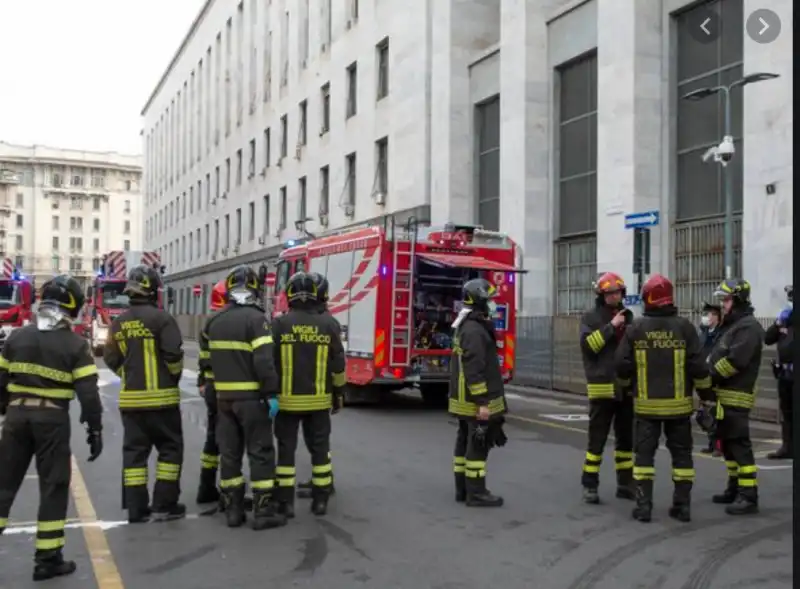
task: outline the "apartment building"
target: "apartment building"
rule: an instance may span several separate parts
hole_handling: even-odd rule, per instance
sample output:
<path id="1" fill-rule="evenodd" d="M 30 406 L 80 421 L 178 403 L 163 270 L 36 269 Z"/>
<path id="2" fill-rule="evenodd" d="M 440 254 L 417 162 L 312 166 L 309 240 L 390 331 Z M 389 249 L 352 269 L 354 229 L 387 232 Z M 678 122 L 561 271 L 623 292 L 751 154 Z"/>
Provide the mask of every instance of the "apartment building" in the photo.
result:
<path id="1" fill-rule="evenodd" d="M 11 258 L 17 268 L 36 279 L 38 284 L 60 272 L 68 272 L 82 279 L 88 278 L 99 269 L 102 255 L 111 250 L 140 250 L 142 245 L 141 160 L 139 156 L 61 149 L 37 145 L 23 146 L 0 142 L 0 258 Z"/>
<path id="2" fill-rule="evenodd" d="M 754 284 L 756 304 L 766 309 L 778 306 L 789 278 L 784 261 L 792 255 L 792 4 L 790 0 L 666 0 L 657 3 L 622 0 L 327 0 L 208 0 L 144 109 L 145 247 L 159 250 L 170 271 L 168 279 L 179 294 L 177 312 L 202 312 L 208 298 L 189 295 L 197 283 L 206 289 L 234 265 L 273 259 L 287 240 L 395 216 L 398 221 L 475 223 L 509 233 L 521 247 L 526 276 L 520 281 L 523 314 L 577 313 L 592 302 L 592 282 L 599 270 L 615 269 L 635 286 L 633 231 L 626 229 L 626 214 L 655 212 L 658 220 L 650 229 L 650 271 L 669 274 L 676 281 L 681 307 L 694 310 L 725 275 L 723 249 L 725 194 L 733 194 L 734 275 L 744 275 Z M 720 165 L 702 162 L 702 154 L 722 140 L 724 104 L 719 96 L 692 103 L 680 97 L 706 83 L 711 89 L 731 83 L 732 130 L 738 151 L 728 169 L 733 182 L 727 191 Z M 755 39 L 747 23 L 756 9 L 767 8 L 784 23 L 775 39 Z M 713 39 L 698 34 L 708 13 L 716 27 Z M 738 83 L 756 72 L 771 74 L 761 83 Z"/>

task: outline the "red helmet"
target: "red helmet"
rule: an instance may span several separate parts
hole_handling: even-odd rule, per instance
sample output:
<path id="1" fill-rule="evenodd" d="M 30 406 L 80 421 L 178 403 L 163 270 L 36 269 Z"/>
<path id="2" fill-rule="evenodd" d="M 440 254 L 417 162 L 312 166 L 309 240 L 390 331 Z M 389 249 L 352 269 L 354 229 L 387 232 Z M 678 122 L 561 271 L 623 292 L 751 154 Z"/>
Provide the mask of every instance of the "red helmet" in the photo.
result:
<path id="1" fill-rule="evenodd" d="M 623 279 L 617 274 L 610 272 L 606 272 L 601 274 L 594 284 L 596 293 L 599 295 L 609 294 L 621 291 L 625 294 L 626 286 Z"/>
<path id="2" fill-rule="evenodd" d="M 212 287 L 210 308 L 213 312 L 221 309 L 227 304 L 227 292 L 225 280 L 221 280 Z"/>
<path id="3" fill-rule="evenodd" d="M 641 295 L 646 308 L 656 308 L 674 305 L 674 290 L 673 283 L 667 278 L 659 274 L 654 274 L 643 284 Z"/>

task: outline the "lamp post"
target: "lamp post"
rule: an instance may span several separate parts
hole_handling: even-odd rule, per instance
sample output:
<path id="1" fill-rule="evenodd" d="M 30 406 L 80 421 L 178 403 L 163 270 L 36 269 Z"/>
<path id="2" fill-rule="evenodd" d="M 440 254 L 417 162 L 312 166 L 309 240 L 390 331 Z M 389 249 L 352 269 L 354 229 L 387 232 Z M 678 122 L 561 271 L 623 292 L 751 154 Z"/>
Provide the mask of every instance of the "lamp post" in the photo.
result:
<path id="1" fill-rule="evenodd" d="M 734 156 L 734 148 L 732 130 L 730 95 L 732 89 L 754 83 L 779 78 L 779 74 L 761 72 L 747 75 L 726 86 L 705 87 L 690 92 L 681 97 L 685 100 L 698 101 L 719 93 L 722 94 L 724 111 L 723 132 L 724 137 L 719 145 L 708 150 L 702 157 L 704 162 L 713 156 L 715 162 L 722 166 L 724 196 L 725 200 L 724 249 L 724 255 L 725 275 L 726 279 L 732 278 L 733 268 L 733 181 L 732 172 L 726 168 Z"/>

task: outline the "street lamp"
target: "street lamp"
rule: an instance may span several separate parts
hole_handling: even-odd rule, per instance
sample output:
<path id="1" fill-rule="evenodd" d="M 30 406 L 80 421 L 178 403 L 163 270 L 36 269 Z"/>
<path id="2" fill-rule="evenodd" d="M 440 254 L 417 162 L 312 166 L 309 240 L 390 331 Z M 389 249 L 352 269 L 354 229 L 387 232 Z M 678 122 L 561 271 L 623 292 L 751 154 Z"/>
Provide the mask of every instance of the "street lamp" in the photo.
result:
<path id="1" fill-rule="evenodd" d="M 693 101 L 698 101 L 719 93 L 723 95 L 724 119 L 724 136 L 720 145 L 710 148 L 702 157 L 704 162 L 708 161 L 711 157 L 722 166 L 724 185 L 725 209 L 724 242 L 724 259 L 726 280 L 732 278 L 733 262 L 733 180 L 731 171 L 727 171 L 727 165 L 732 160 L 735 150 L 733 141 L 731 116 L 730 93 L 732 89 L 754 83 L 778 78 L 780 74 L 760 72 L 747 75 L 726 86 L 721 86 L 701 88 L 685 94 L 682 99 Z"/>

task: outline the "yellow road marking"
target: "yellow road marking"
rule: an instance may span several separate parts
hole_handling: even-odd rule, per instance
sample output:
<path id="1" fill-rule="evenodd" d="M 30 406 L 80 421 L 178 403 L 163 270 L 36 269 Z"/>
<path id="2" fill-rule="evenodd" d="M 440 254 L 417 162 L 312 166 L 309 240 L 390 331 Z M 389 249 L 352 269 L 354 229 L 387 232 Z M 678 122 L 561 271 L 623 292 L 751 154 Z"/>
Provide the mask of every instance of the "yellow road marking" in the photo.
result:
<path id="1" fill-rule="evenodd" d="M 99 526 L 85 525 L 82 530 L 94 571 L 98 589 L 124 589 L 123 581 L 114 560 L 104 531 Z M 71 490 L 80 522 L 86 524 L 96 523 L 98 521 L 96 512 L 91 500 L 85 481 L 79 469 L 77 461 L 72 457 L 72 477 Z"/>

